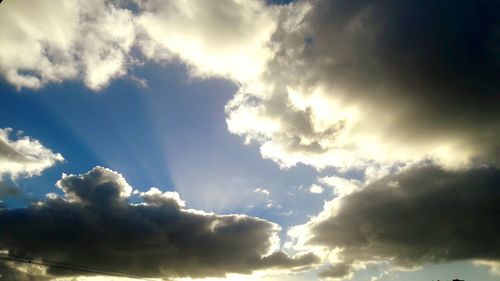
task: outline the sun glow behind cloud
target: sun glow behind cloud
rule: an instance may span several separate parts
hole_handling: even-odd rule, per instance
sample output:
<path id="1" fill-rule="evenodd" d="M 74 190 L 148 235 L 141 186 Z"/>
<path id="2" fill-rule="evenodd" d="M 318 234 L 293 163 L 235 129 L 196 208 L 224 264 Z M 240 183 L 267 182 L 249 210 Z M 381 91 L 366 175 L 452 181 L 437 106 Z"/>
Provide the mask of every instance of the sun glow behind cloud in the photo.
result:
<path id="1" fill-rule="evenodd" d="M 104 163 L 140 182 L 141 191 L 133 193 L 137 200 L 176 201 L 179 208 L 184 208 L 175 189 L 201 209 L 223 213 L 248 212 L 260 204 L 262 209 L 285 213 L 275 201 L 278 193 L 271 183 L 238 177 L 233 171 L 249 169 L 262 163 L 243 165 L 237 162 L 252 158 L 239 155 L 220 157 L 238 150 L 228 141 L 222 141 L 205 127 L 216 119 L 223 132 L 240 136 L 250 150 L 258 148 L 262 157 L 274 161 L 285 173 L 306 165 L 316 170 L 316 183 L 308 183 L 301 195 L 326 199 L 323 211 L 287 231 L 291 238 L 283 247 L 291 252 L 314 250 L 323 260 L 322 278 L 348 277 L 368 264 L 384 263 L 393 270 L 417 268 L 424 263 L 459 260 L 481 260 L 495 270 L 498 257 L 476 242 L 458 234 L 472 232 L 462 222 L 435 207 L 452 201 L 473 226 L 487 216 L 497 220 L 496 210 L 489 200 L 497 195 L 492 188 L 498 181 L 498 133 L 500 126 L 497 74 L 498 62 L 495 58 L 498 17 L 492 14 L 497 5 L 487 1 L 476 4 L 460 1 L 438 5 L 430 1 L 417 4 L 410 1 L 395 5 L 374 1 L 359 3 L 348 1 L 301 1 L 288 5 L 268 5 L 264 1 L 214 0 L 183 1 L 179 0 L 90 1 L 63 0 L 47 3 L 27 1 L 6 1 L 0 10 L 0 48 L 0 74 L 18 90 L 37 89 L 56 83 L 66 90 L 66 81 L 80 81 L 92 91 L 104 93 L 87 98 L 87 93 L 65 93 L 42 103 Z M 9 139 L 10 130 L 4 130 L 0 172 L 11 177 L 36 175 L 64 159 L 32 138 Z M 231 89 L 230 97 L 206 99 L 192 95 L 200 104 L 193 106 L 181 98 L 167 99 L 168 95 L 182 95 L 180 83 L 145 83 L 150 65 L 158 67 L 177 65 L 176 71 L 188 74 L 170 76 L 202 89 L 217 79 L 225 79 L 227 83 L 209 89 Z M 58 184 L 67 197 L 52 195 L 46 201 L 60 199 L 62 204 L 94 204 L 110 194 L 105 193 L 108 181 L 85 182 L 89 189 L 97 184 L 104 193 L 88 199 L 64 189 L 60 183 L 71 179 L 88 177 L 89 173 L 79 176 L 65 175 Z M 247 259 L 250 276 L 227 275 L 229 279 L 272 278 L 259 271 L 260 262 L 294 265 L 295 259 L 279 253 L 267 259 Z M 448 223 L 447 227 L 428 235 L 411 236 L 423 228 L 421 222 L 436 223 L 433 218 L 441 218 Z M 128 91 L 130 81 L 163 89 L 154 91 L 141 87 L 145 94 Z M 276 238 L 279 226 L 272 224 L 269 253 L 280 248 Z M 213 276 L 246 270 L 236 266 L 206 274 Z M 154 188 L 147 192 L 141 188 L 166 183 L 169 194 Z M 209 212 L 192 212 L 182 209 L 182 215 L 218 216 Z M 120 200 L 111 201 L 126 210 L 137 208 L 142 205 L 123 205 Z M 300 194 L 287 185 L 286 200 Z M 203 111 L 203 106 L 217 106 L 218 115 Z M 212 233 L 221 225 L 207 224 Z M 387 204 L 402 211 L 386 211 Z M 447 249 L 431 250 L 440 245 L 450 245 Z M 128 188 L 121 197 L 128 198 L 132 189 Z M 275 173 L 260 174 L 272 179 Z M 144 208 L 158 205 L 145 203 Z M 120 186 L 131 186 L 118 180 Z M 255 217 L 246 218 L 264 223 Z M 403 251 L 392 244 L 402 245 Z"/>

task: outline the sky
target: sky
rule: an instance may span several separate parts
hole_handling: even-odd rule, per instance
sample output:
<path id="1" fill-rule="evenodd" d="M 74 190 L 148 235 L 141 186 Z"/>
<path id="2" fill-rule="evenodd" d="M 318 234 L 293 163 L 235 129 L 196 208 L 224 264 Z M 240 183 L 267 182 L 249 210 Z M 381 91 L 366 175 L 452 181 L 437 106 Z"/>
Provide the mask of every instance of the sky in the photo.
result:
<path id="1" fill-rule="evenodd" d="M 350 280 L 355 281 L 500 280 L 500 76 L 499 1 L 370 1 L 324 0 L 271 1 L 257 0 L 7 0 L 0 3 L 0 233 L 0 280 L 84 281 L 109 280 L 229 281 L 234 280 Z"/>

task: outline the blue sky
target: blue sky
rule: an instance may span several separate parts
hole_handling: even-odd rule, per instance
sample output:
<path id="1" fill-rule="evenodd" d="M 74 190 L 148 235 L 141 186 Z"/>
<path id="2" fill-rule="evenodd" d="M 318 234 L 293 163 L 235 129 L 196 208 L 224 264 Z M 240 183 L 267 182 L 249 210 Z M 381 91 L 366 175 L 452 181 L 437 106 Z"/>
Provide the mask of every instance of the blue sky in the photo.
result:
<path id="1" fill-rule="evenodd" d="M 499 280 L 500 262 L 498 239 L 499 209 L 498 131 L 500 122 L 494 25 L 499 21 L 491 11 L 496 5 L 493 1 L 475 5 L 462 1 L 437 5 L 430 2 L 394 5 L 369 1 L 357 5 L 348 1 L 159 1 L 155 0 L 103 1 L 58 0 L 47 4 L 25 0 L 21 2 L 5 1 L 0 6 L 0 48 L 4 50 L 0 57 L 0 227 L 6 229 L 0 240 L 0 258 L 21 254 L 40 261 L 41 268 L 0 261 L 0 279 L 65 280 L 66 276 L 86 281 L 85 273 L 53 270 L 47 260 L 148 278 L 170 278 L 174 280 L 401 280 Z M 86 249 L 95 249 L 95 257 Z"/>
<path id="2" fill-rule="evenodd" d="M 101 92 L 93 92 L 75 83 L 53 85 L 37 91 L 17 91 L 9 85 L 3 82 L 2 127 L 10 127 L 36 139 L 65 157 L 65 162 L 55 166 L 39 177 L 24 179 L 20 182 L 37 199 L 54 190 L 54 184 L 63 173 L 83 173 L 98 165 L 110 168 L 127 176 L 127 181 L 142 192 L 153 186 L 164 190 L 179 191 L 191 207 L 221 213 L 244 212 L 275 221 L 283 218 L 279 213 L 300 209 L 301 213 L 293 214 L 291 224 L 305 220 L 307 215 L 312 215 L 320 211 L 322 202 L 326 197 L 299 190 L 316 182 L 317 174 L 314 169 L 302 165 L 284 171 L 271 161 L 262 159 L 257 146 L 243 144 L 240 138 L 229 133 L 225 123 L 224 106 L 237 89 L 233 83 L 221 79 L 188 81 L 185 68 L 181 66 L 167 67 L 152 65 L 138 70 L 138 74 L 148 76 L 148 88 L 144 88 L 126 79 L 117 81 Z M 253 191 L 259 187 L 271 192 L 271 196 Z M 273 209 L 265 206 L 272 202 Z M 28 186 L 40 186 L 32 189 Z"/>

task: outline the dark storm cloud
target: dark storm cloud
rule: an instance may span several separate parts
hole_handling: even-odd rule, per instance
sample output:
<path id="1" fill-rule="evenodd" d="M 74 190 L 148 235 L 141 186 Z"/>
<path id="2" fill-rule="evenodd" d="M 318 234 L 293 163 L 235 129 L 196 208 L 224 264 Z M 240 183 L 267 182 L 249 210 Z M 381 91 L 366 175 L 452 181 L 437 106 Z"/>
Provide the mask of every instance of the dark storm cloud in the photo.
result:
<path id="1" fill-rule="evenodd" d="M 310 224 L 311 237 L 308 243 L 343 249 L 340 255 L 345 261 L 384 261 L 391 260 L 396 266 L 413 267 L 428 262 L 436 263 L 461 260 L 475 259 L 500 261 L 500 170 L 493 168 L 480 168 L 464 171 L 446 171 L 433 166 L 410 169 L 400 174 L 387 177 L 371 184 L 364 189 L 340 199 L 337 203 L 338 209 L 332 212 L 329 217 Z"/>
<path id="2" fill-rule="evenodd" d="M 370 160 L 391 162 L 420 160 L 424 158 L 442 158 L 442 162 L 451 166 L 461 161 L 470 160 L 478 162 L 498 163 L 500 152 L 499 138 L 500 124 L 500 2 L 492 0 L 478 1 L 457 0 L 433 1 L 373 1 L 325 0 L 298 2 L 290 13 L 282 12 L 279 29 L 273 36 L 273 42 L 279 47 L 273 60 L 269 63 L 264 80 L 272 93 L 254 94 L 262 99 L 255 105 L 238 96 L 227 107 L 230 130 L 246 137 L 252 137 L 263 144 L 270 141 L 281 150 L 264 155 L 290 167 L 291 159 L 319 167 L 327 166 L 319 156 L 327 154 L 329 159 L 351 158 L 347 155 L 369 162 Z M 323 99 L 341 103 L 340 108 L 331 108 L 332 115 L 325 117 L 316 114 L 314 109 L 325 110 L 314 104 L 298 108 L 294 106 L 289 88 L 301 93 L 306 97 L 313 95 L 315 88 L 325 93 Z M 238 113 L 258 112 L 258 117 L 282 123 L 280 129 L 271 135 L 243 119 L 238 124 Z M 304 18 L 294 25 L 293 18 L 298 16 L 301 5 L 306 2 L 313 3 Z M 359 115 L 351 119 L 342 117 L 341 110 L 350 106 L 358 109 Z M 372 149 L 363 150 L 367 138 L 372 138 Z M 441 152 L 448 148 L 458 159 L 450 159 L 449 154 Z M 301 149 L 309 152 L 296 158 Z M 310 144 L 316 144 L 314 151 L 308 150 Z M 382 157 L 372 150 L 381 150 Z"/>
<path id="3" fill-rule="evenodd" d="M 317 257 L 310 254 L 292 257 L 278 251 L 266 256 L 271 246 L 273 236 L 278 230 L 275 224 L 256 218 L 240 215 L 216 215 L 185 209 L 175 193 L 161 193 L 156 188 L 142 194 L 145 204 L 131 205 L 127 200 L 130 188 L 121 175 L 105 168 L 97 167 L 85 174 L 64 176 L 57 184 L 65 193 L 65 197 L 47 200 L 39 204 L 23 209 L 0 209 L 0 249 L 9 251 L 10 255 L 22 255 L 40 259 L 56 261 L 110 271 L 121 272 L 142 276 L 163 277 L 189 276 L 194 277 L 223 276 L 227 273 L 250 273 L 254 270 L 269 268 L 298 268 L 317 262 Z M 48 274 L 59 275 L 81 274 L 82 273 L 49 269 Z"/>
<path id="4" fill-rule="evenodd" d="M 372 100 L 382 98 L 384 102 L 392 102 L 421 110 L 437 121 L 445 118 L 446 125 L 454 128 L 464 122 L 475 127 L 478 121 L 487 121 L 488 125 L 493 124 L 498 125 L 499 80 L 500 30 L 499 1 L 467 1 L 463 0 L 429 1 L 410 0 L 396 3 L 389 1 L 320 1 L 308 18 L 314 43 L 305 54 L 305 59 L 312 67 L 320 67 L 309 79 L 321 79 L 331 84 L 343 84 L 354 90 L 348 94 L 357 94 L 356 99 L 367 99 Z M 426 118 L 425 114 L 419 114 L 420 118 Z M 426 124 L 427 128 L 433 124 Z"/>

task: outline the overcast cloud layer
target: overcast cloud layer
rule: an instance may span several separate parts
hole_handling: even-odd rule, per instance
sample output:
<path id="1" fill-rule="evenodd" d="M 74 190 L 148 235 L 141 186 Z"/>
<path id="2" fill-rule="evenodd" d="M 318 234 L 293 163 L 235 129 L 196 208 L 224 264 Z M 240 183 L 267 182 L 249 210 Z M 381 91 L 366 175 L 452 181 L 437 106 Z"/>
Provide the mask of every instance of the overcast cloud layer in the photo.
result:
<path id="1" fill-rule="evenodd" d="M 187 276 L 194 277 L 223 276 L 227 273 L 250 273 L 258 269 L 299 268 L 318 262 L 318 258 L 311 254 L 292 257 L 276 249 L 278 226 L 268 221 L 243 215 L 215 215 L 185 208 L 176 192 L 162 192 L 155 188 L 139 195 L 145 203 L 133 205 L 128 202 L 132 189 L 121 175 L 106 168 L 98 167 L 83 175 L 64 175 L 57 185 L 65 194 L 61 197 L 51 194 L 45 201 L 24 209 L 0 209 L 0 248 L 12 255 L 21 255 L 43 260 L 55 261 L 109 271 L 127 273 L 134 276 L 142 276 L 170 278 Z M 83 275 L 79 272 L 50 268 L 42 277 L 73 275 Z M 15 263 L 5 276 L 28 276 Z"/>

